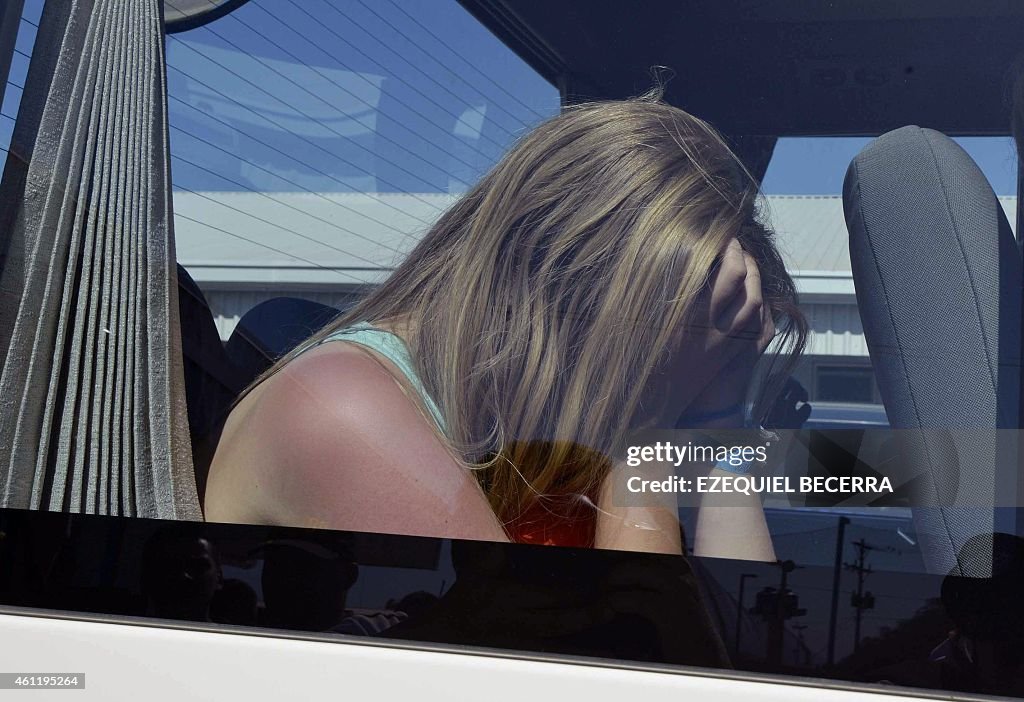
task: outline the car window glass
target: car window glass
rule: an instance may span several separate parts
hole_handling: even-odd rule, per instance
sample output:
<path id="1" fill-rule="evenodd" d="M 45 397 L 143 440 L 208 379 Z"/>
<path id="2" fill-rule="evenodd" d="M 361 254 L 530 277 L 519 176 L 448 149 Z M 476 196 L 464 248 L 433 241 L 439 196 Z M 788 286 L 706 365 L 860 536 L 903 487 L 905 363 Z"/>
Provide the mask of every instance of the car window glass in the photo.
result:
<path id="1" fill-rule="evenodd" d="M 3 103 L 0 109 L 0 172 L 6 162 L 15 122 L 27 78 L 29 62 L 35 41 L 36 31 L 42 10 L 42 0 L 30 0 L 24 4 L 16 36 L 15 43 L 3 96 Z"/>
<path id="2" fill-rule="evenodd" d="M 178 257 L 206 295 L 222 338 L 227 342 L 240 318 L 260 303 L 278 297 L 294 297 L 342 309 L 367 284 L 378 283 L 455 198 L 489 169 L 521 133 L 559 109 L 558 91 L 493 36 L 453 0 L 440 3 L 365 3 L 333 1 L 314 3 L 249 3 L 211 25 L 168 38 L 169 111 Z M 270 316 L 255 314 L 246 326 L 268 325 Z"/>
<path id="3" fill-rule="evenodd" d="M 719 670 L 974 693 L 1022 694 L 1024 677 L 1017 593 L 1024 571 L 1018 514 L 1017 425 L 978 426 L 969 410 L 920 431 L 893 407 L 909 397 L 921 416 L 939 415 L 898 376 L 877 370 L 901 353 L 928 355 L 942 339 L 986 337 L 1009 317 L 982 310 L 935 322 L 924 335 L 902 338 L 918 310 L 891 319 L 893 339 L 869 345 L 866 300 L 889 292 L 855 277 L 850 245 L 854 206 L 842 199 L 847 169 L 889 127 L 888 95 L 853 90 L 889 85 L 890 65 L 836 73 L 791 40 L 780 54 L 744 65 L 761 70 L 771 59 L 787 86 L 754 97 L 771 109 L 738 115 L 731 101 L 747 99 L 701 72 L 652 70 L 646 53 L 640 71 L 601 62 L 622 47 L 582 31 L 583 15 L 555 32 L 539 17 L 528 33 L 510 30 L 520 20 L 490 13 L 492 3 L 463 1 L 253 0 L 206 26 L 167 36 L 168 120 L 185 383 L 199 493 L 225 419 L 239 394 L 279 359 L 387 280 L 416 243 L 532 128 L 590 98 L 625 98 L 667 79 L 666 99 L 712 121 L 747 165 L 764 165 L 757 214 L 777 244 L 809 328 L 808 345 L 764 422 L 753 420 L 753 402 L 741 402 L 746 435 L 771 457 L 763 476 L 728 454 L 714 460 L 736 479 L 779 479 L 758 498 L 775 558 L 760 561 L 698 555 L 699 499 L 680 498 L 668 521 L 682 553 L 671 555 L 562 545 L 579 530 L 578 509 L 600 510 L 594 484 L 532 501 L 526 526 L 556 514 L 565 530 L 495 528 L 517 544 L 375 532 L 360 523 L 344 530 L 243 524 L 189 523 L 0 509 L 0 606 L 103 614 L 150 624 L 172 621 L 347 640 L 356 636 L 402 645 L 482 648 L 517 655 Z M 1005 289 L 1018 252 L 1010 231 L 997 230 L 1009 254 L 963 274 L 982 284 L 935 292 L 927 282 L 957 266 L 922 270 L 931 241 L 881 261 L 915 292 L 919 309 L 941 295 L 958 302 Z M 828 6 L 814 21 L 765 6 L 741 22 L 713 7 L 693 11 L 711 36 L 825 39 L 858 11 Z M 979 166 L 1011 228 L 1016 226 L 1018 161 L 1009 129 L 985 127 L 950 135 Z M 5 158 L 25 85 L 42 0 L 26 1 L 0 115 L 0 158 Z M 806 136 L 814 109 L 779 117 L 788 97 L 831 80 L 848 88 L 819 105 L 822 136 Z M 947 55 L 931 44 L 945 9 L 920 9 L 922 18 L 876 17 L 877 31 L 891 42 L 897 21 L 921 22 L 919 51 L 938 61 Z M 870 211 L 873 226 L 912 212 L 975 215 L 971 198 L 952 198 L 948 212 L 895 197 Z M 994 359 L 963 358 L 986 389 L 994 371 L 1021 365 L 1010 333 Z M 415 362 L 391 346 L 386 358 L 407 376 L 406 396 L 430 399 Z M 827 135 L 837 105 L 860 109 L 872 124 Z M 980 523 L 983 527 L 937 557 L 932 540 Z M 688 447 L 731 448 L 714 432 L 691 435 Z M 955 232 L 964 252 L 974 250 L 981 228 Z M 561 454 L 566 463 L 595 458 L 574 445 Z M 877 496 L 864 487 L 891 477 L 895 487 Z M 1008 407 L 985 400 L 984 410 L 1003 419 Z M 732 61 L 719 44 L 708 60 Z M 992 488 L 986 502 L 971 490 L 980 484 Z M 561 449 L 555 441 L 536 439 L 539 450 Z M 579 413 L 606 401 L 581 398 Z M 933 389 L 951 382 L 948 374 L 925 383 Z M 512 345 L 496 344 L 497 354 L 516 355 Z M 774 118 L 777 139 L 759 126 Z M 552 49 L 558 34 L 579 36 Z M 914 472 L 925 455 L 933 472 Z M 440 487 L 439 505 L 456 502 Z M 593 67 L 584 75 L 561 63 Z M 659 531 L 641 518 L 630 526 Z"/>

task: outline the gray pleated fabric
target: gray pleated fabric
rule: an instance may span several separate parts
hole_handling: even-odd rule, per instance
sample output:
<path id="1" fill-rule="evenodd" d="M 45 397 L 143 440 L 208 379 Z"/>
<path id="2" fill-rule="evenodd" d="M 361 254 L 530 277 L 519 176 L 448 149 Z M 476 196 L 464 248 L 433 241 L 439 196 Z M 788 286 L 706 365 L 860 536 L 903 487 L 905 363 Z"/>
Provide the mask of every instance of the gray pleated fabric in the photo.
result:
<path id="1" fill-rule="evenodd" d="M 0 504 L 7 507 L 178 519 L 201 519 L 192 464 L 183 383 L 171 208 L 162 9 L 160 0 L 69 0 L 46 3 L 0 195 Z"/>

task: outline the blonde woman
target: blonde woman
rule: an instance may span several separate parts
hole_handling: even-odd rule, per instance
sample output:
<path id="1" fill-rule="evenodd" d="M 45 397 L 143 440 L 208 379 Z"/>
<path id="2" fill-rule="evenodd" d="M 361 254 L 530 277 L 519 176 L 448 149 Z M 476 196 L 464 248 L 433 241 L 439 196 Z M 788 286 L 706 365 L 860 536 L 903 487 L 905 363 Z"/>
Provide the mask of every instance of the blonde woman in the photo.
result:
<path id="1" fill-rule="evenodd" d="M 705 122 L 654 98 L 574 106 L 525 135 L 493 170 L 442 216 L 388 280 L 350 311 L 281 360 L 243 396 L 228 419 L 211 468 L 204 502 L 208 520 L 677 553 L 683 548 L 674 504 L 623 508 L 611 500 L 615 447 L 646 427 L 739 426 L 755 363 L 773 338 L 799 351 L 806 329 L 796 307 L 794 289 L 768 232 L 754 217 L 757 188 L 720 136 Z M 775 558 L 757 497 L 746 506 L 702 504 L 693 545 L 699 554 L 769 560 Z"/>

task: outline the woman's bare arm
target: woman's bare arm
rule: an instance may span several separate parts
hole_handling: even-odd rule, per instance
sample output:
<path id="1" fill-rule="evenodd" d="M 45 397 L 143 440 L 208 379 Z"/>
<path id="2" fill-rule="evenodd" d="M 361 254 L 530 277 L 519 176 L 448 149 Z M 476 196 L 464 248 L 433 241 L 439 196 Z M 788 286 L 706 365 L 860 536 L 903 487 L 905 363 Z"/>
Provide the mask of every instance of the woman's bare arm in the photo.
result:
<path id="1" fill-rule="evenodd" d="M 599 495 L 596 525 L 595 547 L 606 549 L 682 555 L 682 542 L 676 497 L 673 493 L 645 493 L 637 505 L 626 505 L 624 485 L 618 483 L 638 474 L 645 479 L 661 480 L 672 474 L 673 467 L 661 464 L 651 464 L 641 470 L 617 466 L 605 479 Z"/>
<path id="2" fill-rule="evenodd" d="M 677 498 L 675 493 L 644 493 L 639 505 L 623 505 L 624 486 L 614 484 L 634 476 L 652 480 L 663 480 L 676 472 L 671 465 L 649 464 L 642 470 L 620 468 L 609 475 L 601 491 L 595 545 L 599 548 L 673 554 L 682 554 L 682 545 Z M 693 553 L 697 556 L 774 562 L 775 555 L 759 494 L 710 493 L 701 495 L 693 542 Z M 691 466 L 697 471 L 719 477 L 730 476 L 729 472 L 707 465 Z"/>
<path id="3" fill-rule="evenodd" d="M 349 530 L 502 541 L 507 539 L 474 476 L 450 456 L 430 425 L 398 383 L 388 362 L 355 345 L 332 342 L 307 352 L 260 385 L 242 401 L 229 418 L 211 467 L 205 499 L 206 519 L 213 521 L 250 522 Z"/>
<path id="4" fill-rule="evenodd" d="M 700 429 L 736 429 L 742 425 L 741 406 L 750 386 L 753 367 L 776 333 L 770 311 L 764 303 L 760 275 L 753 258 L 733 239 L 726 249 L 712 284 L 707 308 L 701 311 L 709 316 L 706 321 L 691 328 L 683 357 L 688 359 L 685 382 L 699 385 L 691 375 L 695 369 L 706 370 L 706 363 L 692 361 L 709 355 L 729 359 L 695 399 L 684 393 L 678 395 L 685 400 L 692 400 L 685 409 L 690 415 L 713 414 L 724 408 L 737 407 L 736 415 L 700 423 Z M 623 470 L 620 466 L 605 482 L 600 506 L 597 545 L 604 548 L 675 553 L 681 553 L 676 497 L 671 493 L 644 493 L 642 507 L 625 507 L 616 504 L 615 494 L 623 502 L 624 488 L 613 483 L 639 474 L 638 469 Z M 739 559 L 773 561 L 775 556 L 760 499 L 757 495 L 705 494 L 701 498 L 693 542 L 695 555 Z M 675 470 L 671 465 L 649 463 L 642 467 L 646 478 L 660 480 L 674 475 Z M 709 465 L 690 465 L 690 475 L 705 474 L 722 477 L 730 474 Z M 664 386 L 674 393 L 672 380 L 667 378 Z M 711 329 L 720 334 L 712 339 Z"/>
<path id="5" fill-rule="evenodd" d="M 776 560 L 760 497 L 757 493 L 744 494 L 736 493 L 712 493 L 702 495 L 694 538 L 694 555 L 710 557 L 773 562 Z M 713 476 L 726 477 L 732 474 L 714 467 L 709 473 Z"/>

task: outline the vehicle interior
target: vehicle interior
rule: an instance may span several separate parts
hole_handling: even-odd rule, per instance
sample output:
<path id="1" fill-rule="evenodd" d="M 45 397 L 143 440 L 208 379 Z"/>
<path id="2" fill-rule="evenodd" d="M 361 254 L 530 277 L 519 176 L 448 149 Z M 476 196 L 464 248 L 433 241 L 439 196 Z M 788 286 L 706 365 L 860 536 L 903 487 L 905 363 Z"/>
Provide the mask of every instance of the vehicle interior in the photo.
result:
<path id="1" fill-rule="evenodd" d="M 566 102 L 635 95 L 649 83 L 652 66 L 670 66 L 675 74 L 667 86 L 666 100 L 706 119 L 730 137 L 752 173 L 763 179 L 778 138 L 813 135 L 880 137 L 853 159 L 842 191 L 857 302 L 876 380 L 889 422 L 895 430 L 919 430 L 913 439 L 902 431 L 902 457 L 934 483 L 924 488 L 938 505 L 961 504 L 964 508 L 915 511 L 924 560 L 933 573 L 959 567 L 956 554 L 971 535 L 990 530 L 1015 532 L 1013 500 L 1003 500 L 996 510 L 996 495 L 1021 495 L 1013 433 L 990 430 L 1020 428 L 1021 258 L 1011 227 L 985 176 L 949 136 L 1009 134 L 1013 120 L 1012 90 L 1019 68 L 1023 9 L 1003 3 L 690 3 L 653 2 L 638 5 L 624 26 L 615 3 L 551 6 L 545 2 L 464 2 L 468 9 L 529 62 L 558 85 Z M 954 439 L 942 429 L 966 430 Z M 1022 217 L 1018 198 L 1017 233 Z"/>
<path id="2" fill-rule="evenodd" d="M 876 412 L 869 427 L 910 430 L 881 454 L 873 450 L 872 465 L 856 457 L 863 440 L 849 411 L 827 421 L 820 412 L 809 424 L 840 431 L 830 438 L 821 433 L 794 453 L 793 464 L 877 475 L 886 461 L 909 460 L 922 496 L 913 520 L 922 539 L 921 562 L 932 573 L 958 567 L 956 553 L 972 534 L 992 530 L 1016 531 L 1015 500 L 995 497 L 1020 494 L 1012 434 L 985 431 L 1020 428 L 1021 260 L 1012 229 L 984 174 L 949 137 L 1007 136 L 1011 131 L 1014 70 L 1020 60 L 1019 37 L 1024 11 L 1004 3 L 763 3 L 646 2 L 634 7 L 623 25 L 619 3 L 561 4 L 464 0 L 461 4 L 527 63 L 559 89 L 564 104 L 637 95 L 667 73 L 665 100 L 710 121 L 727 136 L 754 175 L 764 177 L 780 137 L 879 137 L 849 165 L 843 196 L 857 304 L 887 422 Z M 243 316 L 226 344 L 220 342 L 202 295 L 183 269 L 182 318 L 192 320 L 183 336 L 191 424 L 200 481 L 218 421 L 236 394 L 283 353 L 331 318 L 331 311 L 319 302 L 284 299 L 267 300 Z M 950 438 L 949 429 L 978 430 L 977 435 Z M 985 457 L 967 470 L 966 457 Z"/>
<path id="3" fill-rule="evenodd" d="M 792 433 L 788 473 L 904 476 L 897 498 L 873 504 L 823 500 L 782 500 L 765 503 L 780 561 L 793 560 L 808 568 L 840 568 L 834 527 L 874 540 L 880 569 L 924 576 L 993 577 L 999 558 L 991 534 L 1024 535 L 1024 481 L 1019 470 L 1024 402 L 1022 383 L 1024 160 L 1012 154 L 1016 197 L 1012 212 L 959 139 L 1024 137 L 1014 126 L 1024 124 L 1024 5 L 1006 0 L 929 0 L 826 2 L 811 0 L 650 0 L 640 3 L 525 0 L 458 0 L 458 5 L 556 90 L 563 105 L 641 95 L 656 82 L 664 83 L 664 100 L 708 121 L 721 131 L 756 179 L 765 179 L 781 142 L 810 137 L 871 140 L 832 176 L 842 180 L 842 208 L 857 316 L 870 364 L 868 398 L 809 398 L 809 374 L 782 401 L 811 412 L 783 412 L 773 429 Z M 278 359 L 358 298 L 371 285 L 360 281 L 333 295 L 269 294 L 243 312 L 226 335 L 196 269 L 179 259 L 177 278 L 185 395 L 198 493 L 202 491 L 221 425 L 237 395 Z M 167 37 L 226 20 L 245 2 L 226 2 L 204 18 L 168 16 Z M 809 298 L 824 305 L 833 299 L 809 286 Z M 8 162 L 3 185 L 14 182 Z"/>

